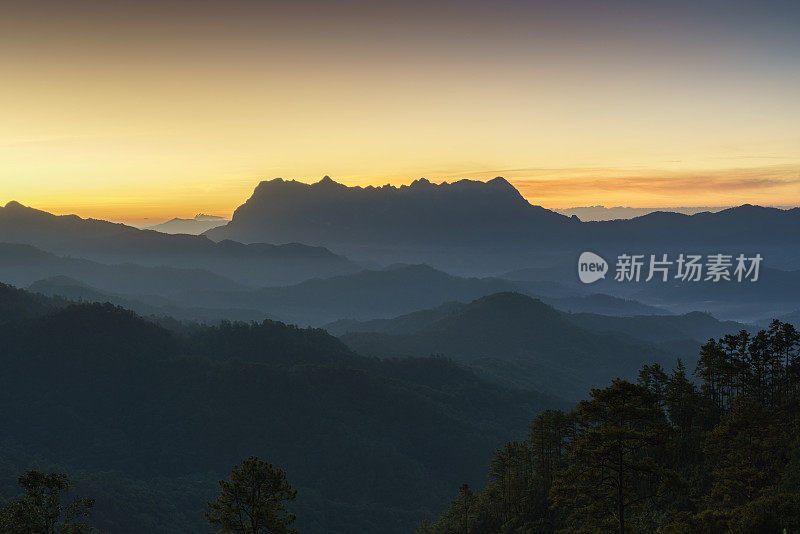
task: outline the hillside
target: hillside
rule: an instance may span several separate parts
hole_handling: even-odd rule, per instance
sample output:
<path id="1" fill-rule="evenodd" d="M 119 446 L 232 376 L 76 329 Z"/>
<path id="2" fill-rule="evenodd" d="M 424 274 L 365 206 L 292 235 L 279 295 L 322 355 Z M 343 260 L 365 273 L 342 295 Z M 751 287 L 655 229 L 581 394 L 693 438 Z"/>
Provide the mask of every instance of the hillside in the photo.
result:
<path id="1" fill-rule="evenodd" d="M 268 321 L 253 325 L 224 324 L 217 327 L 197 327 L 184 334 L 173 333 L 112 305 L 79 305 L 9 318 L 0 328 L 6 349 L 0 353 L 0 406 L 7 438 L 0 442 L 0 468 L 21 470 L 33 465 L 57 465 L 77 475 L 78 488 L 90 488 L 97 497 L 97 523 L 106 531 L 118 533 L 200 531 L 205 502 L 232 465 L 251 453 L 268 458 L 285 468 L 298 488 L 299 529 L 309 533 L 367 531 L 408 532 L 418 520 L 448 503 L 448 488 L 463 480 L 482 481 L 482 460 L 502 439 L 510 439 L 537 411 L 563 402 L 537 393 L 505 390 L 443 359 L 380 361 L 360 356 L 323 331 L 294 328 Z M 40 297 L 13 290 L 5 307 L 35 308 Z M 176 502 L 181 502 L 181 514 L 170 513 Z M 35 459 L 22 451 L 36 451 Z"/>
<path id="2" fill-rule="evenodd" d="M 340 337 L 347 345 L 360 353 L 384 357 L 439 354 L 465 362 L 501 382 L 575 398 L 587 392 L 590 387 L 617 376 L 631 376 L 644 361 L 671 362 L 675 358 L 646 342 L 636 340 L 623 334 L 593 332 L 577 326 L 563 314 L 538 300 L 516 293 L 499 293 L 482 298 L 448 311 L 426 312 L 431 322 L 418 321 L 411 329 L 391 328 L 384 322 L 381 332 L 349 332 Z M 410 321 L 407 316 L 396 322 L 407 325 Z"/>
<path id="3" fill-rule="evenodd" d="M 375 318 L 388 318 L 438 306 L 446 302 L 468 301 L 497 292 L 512 291 L 535 295 L 536 286 L 495 278 L 458 277 L 425 265 L 400 265 L 383 269 L 368 269 L 357 273 L 322 279 L 313 279 L 291 286 L 269 287 L 252 290 L 227 291 L 209 290 L 178 294 L 170 297 L 173 303 L 180 306 L 255 309 L 293 323 L 319 325 L 340 320 L 369 320 Z M 649 310 L 664 312 L 637 303 L 602 295 L 590 295 L 559 298 L 542 298 L 558 307 L 577 307 L 582 310 L 620 315 L 629 315 L 635 312 L 644 313 Z"/>
<path id="4" fill-rule="evenodd" d="M 70 304 L 68 300 L 60 298 L 55 298 L 22 290 L 6 284 L 0 283 L 0 323 L 5 323 L 12 320 L 21 320 L 38 316 L 66 306 Z"/>
<path id="5" fill-rule="evenodd" d="M 542 298 L 542 301 L 560 310 L 570 313 L 589 313 L 614 316 L 655 315 L 669 314 L 667 310 L 654 306 L 650 306 L 631 299 L 624 299 L 605 294 L 595 293 L 588 295 L 573 297 Z"/>
<path id="6" fill-rule="evenodd" d="M 743 330 L 753 331 L 755 326 L 731 321 L 721 321 L 705 313 L 695 312 L 679 315 L 636 315 L 627 317 L 592 313 L 564 313 L 562 317 L 580 329 L 604 335 L 620 336 L 646 344 L 672 356 L 682 358 L 690 367 L 696 359 L 698 346 L 712 337 L 720 337 L 725 333 Z M 365 351 L 379 351 L 383 353 L 394 353 L 392 348 L 379 348 L 384 340 L 390 345 L 396 341 L 390 337 L 368 345 L 357 345 L 371 338 L 370 334 L 414 334 L 433 327 L 437 322 L 445 318 L 458 316 L 469 304 L 450 302 L 435 308 L 423 310 L 387 319 L 376 319 L 364 321 L 340 320 L 324 325 L 325 329 L 335 335 L 348 339 Z M 537 369 L 535 362 L 524 363 L 517 359 L 514 363 L 517 376 L 509 370 L 509 362 L 496 359 L 481 359 L 481 370 L 494 379 L 518 387 L 530 386 L 525 377 Z M 367 333 L 366 337 L 347 334 Z"/>
<path id="7" fill-rule="evenodd" d="M 262 288 L 257 290 L 237 291 L 205 291 L 182 294 L 175 299 L 186 305 L 206 306 L 213 302 L 219 307 L 258 309 L 282 318 L 289 322 L 317 325 L 344 318 L 364 319 L 378 317 L 388 317 L 438 305 L 446 301 L 469 300 L 500 291 L 517 289 L 513 283 L 497 279 L 464 278 L 450 275 L 424 265 L 413 265 L 377 270 L 365 270 L 358 273 L 322 279 L 313 279 L 291 286 Z"/>
<path id="8" fill-rule="evenodd" d="M 223 290 L 235 290 L 243 287 L 222 276 L 200 269 L 187 269 L 171 267 L 147 267 L 131 264 L 109 265 L 89 260 L 58 256 L 27 245 L 0 243 L 0 280 L 19 286 L 26 286 L 40 279 L 58 276 L 66 276 L 103 291 L 132 294 L 158 294 L 165 295 L 216 288 Z"/>
<path id="9" fill-rule="evenodd" d="M 686 314 L 676 315 L 642 315 L 623 318 L 584 313 L 571 314 L 567 316 L 570 321 L 586 329 L 598 332 L 614 332 L 623 333 L 634 338 L 655 343 L 660 343 L 679 340 L 692 340 L 698 342 L 705 342 L 709 339 L 721 337 L 728 333 L 737 333 L 742 330 L 756 330 L 753 325 L 728 321 L 721 321 L 708 314 L 700 312 L 691 312 Z"/>
<path id="10" fill-rule="evenodd" d="M 105 292 L 67 276 L 59 275 L 35 281 L 26 288 L 29 291 L 48 296 L 56 296 L 75 301 L 80 301 L 88 303 L 104 303 L 108 302 L 134 311 L 138 314 L 159 321 L 163 320 L 194 321 L 206 323 L 217 323 L 223 320 L 242 321 L 259 321 L 270 317 L 265 313 L 255 310 L 229 308 L 225 309 L 196 307 L 184 307 L 173 304 L 166 298 L 160 295 L 128 295 Z"/>
<path id="11" fill-rule="evenodd" d="M 133 263 L 145 266 L 168 266 L 189 269 L 205 269 L 243 284 L 258 286 L 296 283 L 315 276 L 331 276 L 360 270 L 359 266 L 349 260 L 322 247 L 316 247 L 283 241 L 279 244 L 255 243 L 247 245 L 228 240 L 217 243 L 203 236 L 180 234 L 172 235 L 151 230 L 142 230 L 121 224 L 69 215 L 58 216 L 28 207 L 12 201 L 0 209 L 0 242 L 31 245 L 56 254 L 83 258 L 106 263 Z"/>

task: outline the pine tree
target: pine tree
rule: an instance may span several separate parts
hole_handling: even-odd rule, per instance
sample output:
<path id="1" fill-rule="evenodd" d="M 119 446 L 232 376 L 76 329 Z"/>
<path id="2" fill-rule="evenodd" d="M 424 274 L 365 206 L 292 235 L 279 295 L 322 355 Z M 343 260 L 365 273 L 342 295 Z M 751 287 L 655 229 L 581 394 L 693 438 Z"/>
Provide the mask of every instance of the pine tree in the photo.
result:
<path id="1" fill-rule="evenodd" d="M 5 534 L 87 534 L 98 531 L 88 524 L 87 519 L 94 505 L 94 499 L 77 497 L 67 504 L 63 504 L 64 497 L 72 485 L 67 475 L 60 473 L 44 473 L 32 470 L 19 477 L 18 481 L 25 491 L 23 496 L 8 503 L 0 510 L 0 532 Z"/>
<path id="2" fill-rule="evenodd" d="M 627 513 L 645 501 L 656 497 L 660 490 L 662 471 L 652 457 L 655 450 L 670 434 L 663 412 L 657 407 L 657 397 L 645 387 L 617 379 L 612 385 L 604 389 L 592 389 L 590 401 L 582 401 L 577 408 L 579 425 L 577 435 L 569 451 L 568 465 L 556 478 L 552 490 L 555 506 L 569 508 L 572 512 L 571 519 L 581 531 L 616 531 L 622 534 L 626 533 Z"/>
<path id="3" fill-rule="evenodd" d="M 221 528 L 220 532 L 248 534 L 290 534 L 298 532 L 289 526 L 295 521 L 295 515 L 288 512 L 284 503 L 295 499 L 297 493 L 287 481 L 285 472 L 251 455 L 232 470 L 230 480 L 219 481 L 220 495 L 213 501 L 209 502 L 206 517 L 210 524 Z"/>
<path id="4" fill-rule="evenodd" d="M 724 416 L 722 420 L 707 436 L 704 451 L 715 463 L 713 474 L 714 481 L 709 498 L 711 505 L 724 510 L 734 510 L 762 496 L 762 491 L 774 489 L 780 479 L 779 473 L 786 462 L 790 441 L 787 422 L 780 411 L 771 410 L 750 400 L 743 400 L 737 403 L 732 411 Z"/>

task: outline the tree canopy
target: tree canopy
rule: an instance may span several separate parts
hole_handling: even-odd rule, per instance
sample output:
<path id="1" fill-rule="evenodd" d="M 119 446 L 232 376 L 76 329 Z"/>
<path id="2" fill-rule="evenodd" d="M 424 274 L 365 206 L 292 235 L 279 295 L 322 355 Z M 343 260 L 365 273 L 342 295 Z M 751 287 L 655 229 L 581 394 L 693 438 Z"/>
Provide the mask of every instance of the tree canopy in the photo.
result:
<path id="1" fill-rule="evenodd" d="M 97 532 L 87 521 L 94 505 L 94 499 L 76 497 L 69 501 L 66 496 L 71 486 L 69 478 L 64 473 L 48 473 L 32 470 L 19 477 L 18 482 L 25 492 L 22 496 L 11 500 L 0 509 L 0 531 L 4 534 L 88 534 Z"/>
<path id="2" fill-rule="evenodd" d="M 604 389 L 596 389 L 571 412 L 547 410 L 533 420 L 527 439 L 499 448 L 491 458 L 487 485 L 482 491 L 469 493 L 469 513 L 464 512 L 467 500 L 463 490 L 438 520 L 423 522 L 418 529 L 419 534 L 470 534 L 554 532 L 616 532 L 715 533 L 800 532 L 800 336 L 792 325 L 775 321 L 768 328 L 754 335 L 744 331 L 703 344 L 694 378 L 690 376 L 681 361 L 671 373 L 656 365 L 642 367 L 637 384 L 619 379 Z"/>
<path id="3" fill-rule="evenodd" d="M 290 526 L 296 519 L 295 515 L 287 511 L 285 502 L 295 500 L 297 493 L 288 482 L 284 471 L 254 456 L 251 456 L 232 469 L 230 480 L 220 481 L 220 495 L 209 503 L 206 518 L 211 525 L 222 528 L 219 532 L 249 534 L 294 534 L 298 532 Z"/>

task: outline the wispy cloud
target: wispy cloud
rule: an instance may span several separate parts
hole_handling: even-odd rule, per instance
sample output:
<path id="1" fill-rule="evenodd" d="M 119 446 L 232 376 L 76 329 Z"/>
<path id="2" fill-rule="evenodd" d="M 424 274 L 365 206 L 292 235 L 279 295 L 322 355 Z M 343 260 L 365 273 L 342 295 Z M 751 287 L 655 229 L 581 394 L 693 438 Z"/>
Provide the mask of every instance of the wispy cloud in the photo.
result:
<path id="1" fill-rule="evenodd" d="M 599 168 L 554 169 L 550 168 L 507 169 L 488 173 L 502 175 L 509 179 L 530 202 L 547 206 L 562 207 L 587 204 L 625 205 L 632 206 L 705 205 L 730 205 L 746 203 L 793 205 L 800 204 L 800 165 L 777 165 L 749 168 L 736 168 L 711 171 L 666 171 L 653 169 L 647 170 L 638 169 L 630 170 Z"/>

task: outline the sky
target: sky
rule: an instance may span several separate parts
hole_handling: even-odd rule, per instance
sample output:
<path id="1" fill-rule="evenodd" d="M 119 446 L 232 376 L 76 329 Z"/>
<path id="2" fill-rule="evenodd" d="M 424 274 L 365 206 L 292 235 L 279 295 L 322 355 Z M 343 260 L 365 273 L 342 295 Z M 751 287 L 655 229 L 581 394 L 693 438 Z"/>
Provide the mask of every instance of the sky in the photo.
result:
<path id="1" fill-rule="evenodd" d="M 208 1 L 5 1 L 0 7 L 0 204 L 13 200 L 48 211 L 130 222 L 192 216 L 200 212 L 227 216 L 248 197 L 259 180 L 279 177 L 312 182 L 327 174 L 346 185 L 406 184 L 421 176 L 435 181 L 507 177 L 531 203 L 552 208 L 594 205 L 645 207 L 742 204 L 799 205 L 800 197 L 800 3 L 792 1 L 483 1 L 328 2 Z"/>

